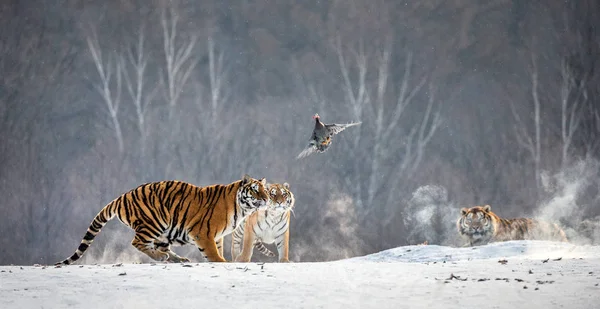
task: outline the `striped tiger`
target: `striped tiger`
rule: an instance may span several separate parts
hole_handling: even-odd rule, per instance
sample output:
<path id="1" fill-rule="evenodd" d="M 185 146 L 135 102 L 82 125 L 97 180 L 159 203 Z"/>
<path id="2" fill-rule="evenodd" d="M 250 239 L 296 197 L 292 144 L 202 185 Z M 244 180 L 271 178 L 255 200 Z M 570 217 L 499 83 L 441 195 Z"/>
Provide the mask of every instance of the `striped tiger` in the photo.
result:
<path id="1" fill-rule="evenodd" d="M 232 233 L 231 250 L 232 260 L 238 262 L 250 262 L 254 247 L 267 256 L 275 256 L 275 254 L 265 247 L 264 243 L 270 244 L 275 243 L 277 247 L 279 262 L 289 262 L 288 254 L 289 252 L 289 228 L 290 214 L 293 210 L 295 199 L 288 183 L 281 184 L 268 184 L 267 189 L 270 199 L 267 208 L 259 210 L 244 219 L 244 222 Z"/>
<path id="2" fill-rule="evenodd" d="M 567 241 L 566 234 L 557 224 L 529 218 L 523 218 L 505 219 L 501 218 L 491 211 L 490 205 L 461 208 L 461 216 L 457 222 L 457 226 L 459 233 L 467 242 L 467 246 L 484 245 L 493 241 L 524 240 L 544 240 Z"/>
<path id="3" fill-rule="evenodd" d="M 246 175 L 241 179 L 226 185 L 220 184 L 201 187 L 179 181 L 163 181 L 144 184 L 118 197 L 103 208 L 95 217 L 74 254 L 56 265 L 70 265 L 81 257 L 105 224 L 115 216 L 127 226 L 136 231 L 131 245 L 154 260 L 168 262 L 190 262 L 188 258 L 179 256 L 170 249 L 171 244 L 181 245 L 195 244 L 207 260 L 213 262 L 226 262 L 218 246 L 222 244 L 222 236 L 229 234 L 251 213 L 266 206 L 269 199 L 265 178 L 258 180 Z"/>

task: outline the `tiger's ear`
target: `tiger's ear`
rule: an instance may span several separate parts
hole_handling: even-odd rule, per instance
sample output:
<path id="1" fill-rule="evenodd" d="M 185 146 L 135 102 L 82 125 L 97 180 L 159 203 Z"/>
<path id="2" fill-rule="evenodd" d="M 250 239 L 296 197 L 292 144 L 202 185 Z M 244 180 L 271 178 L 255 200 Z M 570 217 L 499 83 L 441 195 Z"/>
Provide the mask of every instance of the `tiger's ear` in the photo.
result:
<path id="1" fill-rule="evenodd" d="M 287 189 L 291 188 L 290 187 L 289 183 L 285 182 L 284 182 L 283 186 Z"/>
<path id="2" fill-rule="evenodd" d="M 244 185 L 250 182 L 252 178 L 247 174 L 245 174 L 242 179 L 242 185 Z"/>
<path id="3" fill-rule="evenodd" d="M 489 205 L 485 205 L 484 207 L 483 205 L 483 210 L 486 212 L 490 212 L 491 210 L 491 206 Z"/>
<path id="4" fill-rule="evenodd" d="M 460 212 L 461 210 L 461 215 L 463 215 L 463 216 L 467 214 L 468 210 L 468 208 L 461 208 Z"/>
<path id="5" fill-rule="evenodd" d="M 260 182 L 261 182 L 263 186 L 266 186 L 267 183 L 266 178 L 262 177 L 264 178 L 261 178 Z"/>

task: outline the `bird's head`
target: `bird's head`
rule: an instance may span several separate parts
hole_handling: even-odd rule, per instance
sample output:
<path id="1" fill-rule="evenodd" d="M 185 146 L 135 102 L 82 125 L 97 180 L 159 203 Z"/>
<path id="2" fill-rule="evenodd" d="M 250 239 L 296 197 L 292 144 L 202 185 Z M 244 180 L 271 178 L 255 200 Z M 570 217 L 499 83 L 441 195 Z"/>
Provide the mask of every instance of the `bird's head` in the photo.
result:
<path id="1" fill-rule="evenodd" d="M 318 113 L 316 113 L 312 118 L 316 120 L 319 120 L 320 117 Z"/>

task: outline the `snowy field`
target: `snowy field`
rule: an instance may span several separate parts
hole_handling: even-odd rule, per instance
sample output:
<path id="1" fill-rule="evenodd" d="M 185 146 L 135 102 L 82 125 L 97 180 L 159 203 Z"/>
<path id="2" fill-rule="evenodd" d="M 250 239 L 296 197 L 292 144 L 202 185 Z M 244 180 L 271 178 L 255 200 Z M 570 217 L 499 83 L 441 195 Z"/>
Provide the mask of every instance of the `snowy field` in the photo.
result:
<path id="1" fill-rule="evenodd" d="M 600 246 L 585 246 L 539 241 L 512 241 L 473 248 L 455 248 L 439 246 L 409 246 L 396 248 L 370 255 L 332 262 L 276 264 L 247 263 L 132 264 L 74 265 L 58 268 L 51 266 L 0 266 L 0 308 L 265 308 L 534 308 L 600 308 Z"/>

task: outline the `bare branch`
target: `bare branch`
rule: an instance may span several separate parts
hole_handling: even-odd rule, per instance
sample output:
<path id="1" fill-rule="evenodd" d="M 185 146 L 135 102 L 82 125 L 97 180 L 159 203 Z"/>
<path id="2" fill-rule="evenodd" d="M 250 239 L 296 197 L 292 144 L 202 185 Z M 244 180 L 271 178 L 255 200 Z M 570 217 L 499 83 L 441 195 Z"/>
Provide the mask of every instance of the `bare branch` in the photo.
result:
<path id="1" fill-rule="evenodd" d="M 145 72 L 148 62 L 148 55 L 145 54 L 144 47 L 144 43 L 145 37 L 143 28 L 141 25 L 136 46 L 127 50 L 127 57 L 129 65 L 132 67 L 134 74 L 133 73 L 134 78 L 132 79 L 129 73 L 128 66 L 123 55 L 121 56 L 122 70 L 128 92 L 132 102 L 134 105 L 136 110 L 137 124 L 140 135 L 141 150 L 144 152 L 146 147 L 146 136 L 145 117 L 147 113 L 148 107 L 156 92 L 156 88 L 152 88 L 148 94 L 144 95 L 146 89 L 144 88 L 145 78 Z"/>
<path id="2" fill-rule="evenodd" d="M 429 98 L 427 108 L 423 119 L 419 128 L 419 132 L 417 142 L 416 156 L 414 160 L 411 165 L 413 167 L 413 171 L 418 167 L 422 159 L 424 152 L 425 148 L 441 123 L 440 111 L 435 112 L 431 121 L 431 123 L 429 119 L 431 116 L 432 111 L 435 100 L 435 92 L 434 87 L 430 82 L 429 89 Z"/>
<path id="3" fill-rule="evenodd" d="M 531 56 L 531 73 L 530 71 L 532 86 L 531 91 L 533 100 L 534 108 L 534 137 L 533 141 L 534 145 L 534 151 L 532 154 L 534 162 L 534 170 L 535 176 L 536 188 L 540 189 L 540 181 L 541 147 L 541 119 L 540 102 L 538 94 L 538 89 L 539 83 L 538 76 L 537 61 L 535 56 L 535 52 L 532 50 L 530 54 Z"/>
<path id="4" fill-rule="evenodd" d="M 108 57 L 107 62 L 105 63 L 102 55 L 102 51 L 99 45 L 98 39 L 94 30 L 87 39 L 88 47 L 89 50 L 100 78 L 100 84 L 95 84 L 94 87 L 102 97 L 104 101 L 112 121 L 119 147 L 119 151 L 123 152 L 124 147 L 123 138 L 118 117 L 118 111 L 121 98 L 122 83 L 121 68 L 121 64 L 114 55 Z M 114 73 L 117 81 L 113 84 L 111 81 Z M 112 87 L 114 87 L 114 95 Z"/>
<path id="5" fill-rule="evenodd" d="M 356 60 L 358 72 L 358 89 L 356 95 L 354 92 L 354 87 L 351 80 L 348 66 L 344 57 L 342 45 L 340 37 L 337 37 L 336 43 L 336 50 L 341 71 L 345 85 L 346 97 L 350 102 L 353 109 L 355 118 L 360 119 L 362 115 L 362 106 L 364 105 L 367 93 L 366 85 L 367 63 L 367 58 L 364 52 L 364 48 L 359 46 L 359 51 L 354 53 Z"/>
<path id="6" fill-rule="evenodd" d="M 224 53 L 222 51 L 215 55 L 215 45 L 213 40 L 209 37 L 208 43 L 209 65 L 209 75 L 211 94 L 212 122 L 214 127 L 216 126 L 217 120 L 217 115 L 222 106 L 223 102 L 226 102 L 229 95 L 228 93 L 223 94 L 224 89 L 223 84 L 226 77 L 226 73 L 223 66 Z"/>
<path id="7" fill-rule="evenodd" d="M 419 92 L 426 81 L 425 77 L 422 78 L 417 85 L 408 92 L 409 83 L 410 83 L 412 63 L 412 53 L 408 52 L 406 57 L 405 64 L 404 73 L 395 109 L 392 113 L 392 117 L 390 121 L 389 120 L 389 125 L 383 136 L 384 139 L 388 139 L 393 131 L 398 125 L 399 120 L 407 106 L 408 106 L 416 94 Z"/>
<path id="8" fill-rule="evenodd" d="M 530 152 L 533 157 L 535 154 L 535 149 L 533 145 L 533 141 L 531 137 L 528 133 L 528 131 L 524 123 L 521 119 L 518 113 L 515 108 L 514 103 L 510 98 L 509 100 L 509 104 L 514 118 L 516 122 L 515 129 L 515 135 L 519 144 Z"/>
<path id="9" fill-rule="evenodd" d="M 361 41 L 358 46 L 349 51 L 353 61 L 349 61 L 345 56 L 340 38 L 337 36 L 335 45 L 343 83 L 345 96 L 356 115 L 362 117 L 373 117 L 369 127 L 364 127 L 363 131 L 372 129 L 373 138 L 368 141 L 373 145 L 360 153 L 362 158 L 355 160 L 355 170 L 364 170 L 367 166 L 368 176 L 365 182 L 363 178 L 348 179 L 348 185 L 351 189 L 356 199 L 358 208 L 372 206 L 382 189 L 383 180 L 388 177 L 396 181 L 417 168 L 423 157 L 426 147 L 437 130 L 441 122 L 440 112 L 434 112 L 435 98 L 433 94 L 433 87 L 430 83 L 430 96 L 426 111 L 420 123 L 412 127 L 406 135 L 402 136 L 402 126 L 400 121 L 407 107 L 421 90 L 427 80 L 427 77 L 420 78 L 414 86 L 412 72 L 413 58 L 410 52 L 406 56 L 402 82 L 390 93 L 389 86 L 392 52 L 392 39 L 388 40 L 384 48 L 377 57 L 377 75 L 374 81 L 367 80 L 368 65 L 370 57 L 366 53 Z M 393 171 L 388 170 L 389 160 L 396 157 L 402 151 L 401 158 Z M 353 139 L 355 149 L 360 149 L 361 141 L 361 134 L 357 134 Z M 398 96 L 393 99 L 394 105 L 386 102 L 392 93 Z M 390 142 L 396 136 L 404 142 Z M 388 190 L 388 198 L 394 195 L 394 190 Z M 354 71 L 356 75 L 355 79 L 351 76 Z M 365 107 L 370 108 L 366 114 Z"/>
<path id="10" fill-rule="evenodd" d="M 367 204 L 371 205 L 378 189 L 380 175 L 378 172 L 380 167 L 382 155 L 382 143 L 380 143 L 381 135 L 384 129 L 384 112 L 385 106 L 384 102 L 389 74 L 389 66 L 391 51 L 391 46 L 389 43 L 387 48 L 385 48 L 380 58 L 380 63 L 378 71 L 377 92 L 376 103 L 375 138 L 376 142 L 374 146 L 373 155 L 371 159 L 371 171 L 369 179 L 368 189 Z"/>
<path id="11" fill-rule="evenodd" d="M 404 141 L 402 143 L 406 145 L 404 149 L 403 159 L 393 168 L 391 173 L 399 176 L 391 177 L 390 183 L 388 186 L 391 188 L 398 188 L 400 180 L 405 179 L 407 169 L 413 162 L 407 158 L 412 158 L 412 150 L 413 140 L 415 135 L 417 131 L 417 127 L 412 127 L 409 134 L 404 137 Z M 393 205 L 394 201 L 393 199 L 395 190 L 392 190 L 387 196 L 386 200 L 385 205 Z"/>
<path id="12" fill-rule="evenodd" d="M 344 52 L 342 46 L 341 38 L 337 36 L 335 47 L 338 56 L 338 60 L 344 83 L 345 96 L 350 104 L 355 118 L 360 120 L 363 116 L 363 106 L 368 106 L 370 99 L 367 87 L 366 74 L 367 76 L 367 55 L 365 54 L 364 47 L 361 40 L 359 44 L 358 51 L 352 50 L 354 56 L 356 69 L 358 70 L 358 75 L 356 84 L 357 92 L 354 91 L 355 86 L 350 77 L 350 67 L 344 56 Z M 353 182 L 352 184 L 354 188 L 352 188 L 357 199 L 357 207 L 362 208 L 364 205 L 362 183 L 360 179 L 360 173 L 355 173 Z M 361 139 L 360 131 L 358 134 L 354 135 L 353 146 L 356 150 L 359 147 Z M 357 172 L 362 167 L 358 160 L 354 160 L 354 167 Z M 361 125 L 357 131 L 364 130 Z"/>
<path id="13" fill-rule="evenodd" d="M 192 35 L 184 46 L 176 46 L 177 28 L 177 15 L 171 11 L 170 17 L 170 24 L 164 11 L 161 18 L 161 23 L 163 30 L 163 41 L 166 65 L 166 80 L 164 83 L 167 89 L 166 96 L 168 103 L 171 108 L 177 104 L 183 89 L 187 83 L 191 73 L 197 64 L 198 58 L 192 56 L 192 52 L 196 44 L 197 37 Z"/>

